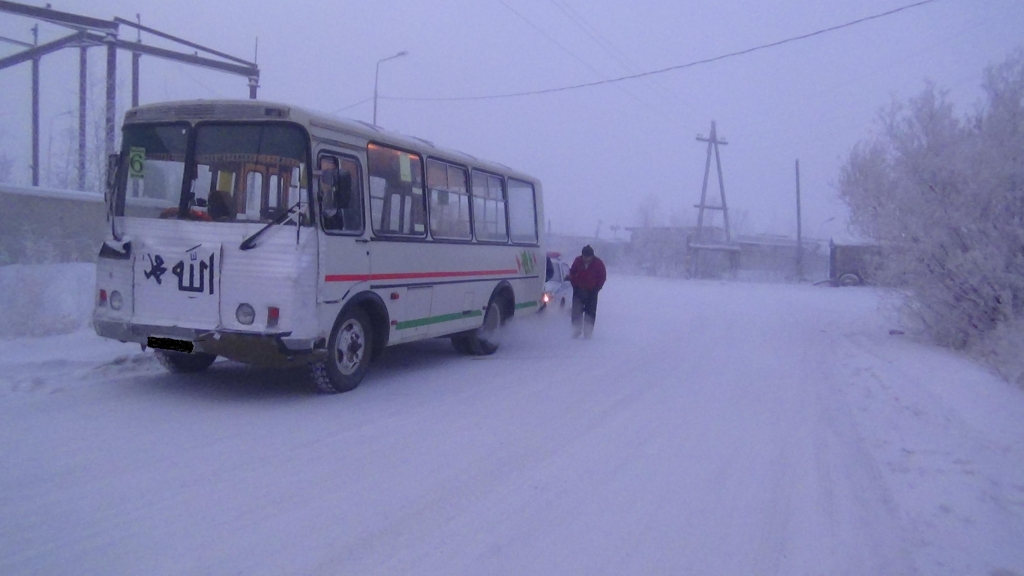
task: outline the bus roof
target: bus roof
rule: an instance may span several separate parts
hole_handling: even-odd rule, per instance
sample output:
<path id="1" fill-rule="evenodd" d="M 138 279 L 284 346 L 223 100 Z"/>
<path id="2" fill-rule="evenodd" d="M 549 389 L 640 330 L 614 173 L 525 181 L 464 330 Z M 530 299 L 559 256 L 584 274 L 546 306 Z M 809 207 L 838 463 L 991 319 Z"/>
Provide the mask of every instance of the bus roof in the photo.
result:
<path id="1" fill-rule="evenodd" d="M 341 118 L 292 105 L 259 100 L 190 100 L 145 104 L 129 110 L 125 115 L 125 124 L 190 120 L 287 120 L 299 123 L 309 128 L 322 128 L 351 134 L 377 143 L 424 152 L 428 156 L 432 156 L 538 183 L 537 178 L 499 163 L 480 159 L 466 153 L 437 146 L 430 141 L 386 130 L 361 121 Z"/>

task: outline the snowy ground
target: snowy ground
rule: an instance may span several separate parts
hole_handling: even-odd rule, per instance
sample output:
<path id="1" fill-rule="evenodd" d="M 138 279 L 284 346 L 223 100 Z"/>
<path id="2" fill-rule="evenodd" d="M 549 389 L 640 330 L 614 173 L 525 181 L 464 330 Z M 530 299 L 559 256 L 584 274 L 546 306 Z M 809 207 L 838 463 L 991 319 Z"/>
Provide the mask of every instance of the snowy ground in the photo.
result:
<path id="1" fill-rule="evenodd" d="M 871 290 L 613 277 L 602 296 L 595 340 L 569 340 L 566 317 L 553 310 L 515 324 L 498 354 L 484 358 L 459 357 L 444 340 L 392 348 L 354 393 L 328 397 L 310 394 L 301 371 L 261 371 L 225 361 L 196 376 L 169 375 L 137 347 L 99 340 L 85 329 L 66 335 L 0 340 L 0 574 L 975 574 L 997 576 L 1024 575 L 1024 393 L 960 357 L 887 332 L 896 327 L 879 309 L 879 295 Z"/>

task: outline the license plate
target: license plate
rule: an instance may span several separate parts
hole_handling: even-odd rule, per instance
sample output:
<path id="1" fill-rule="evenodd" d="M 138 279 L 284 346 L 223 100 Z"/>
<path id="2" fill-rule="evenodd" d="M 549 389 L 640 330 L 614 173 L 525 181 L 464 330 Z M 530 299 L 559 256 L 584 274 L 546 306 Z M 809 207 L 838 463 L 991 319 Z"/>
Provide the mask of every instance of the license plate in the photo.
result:
<path id="1" fill-rule="evenodd" d="M 191 353 L 195 350 L 193 342 L 169 338 L 155 337 L 148 337 L 147 341 L 147 345 L 152 348 L 187 353 Z"/>

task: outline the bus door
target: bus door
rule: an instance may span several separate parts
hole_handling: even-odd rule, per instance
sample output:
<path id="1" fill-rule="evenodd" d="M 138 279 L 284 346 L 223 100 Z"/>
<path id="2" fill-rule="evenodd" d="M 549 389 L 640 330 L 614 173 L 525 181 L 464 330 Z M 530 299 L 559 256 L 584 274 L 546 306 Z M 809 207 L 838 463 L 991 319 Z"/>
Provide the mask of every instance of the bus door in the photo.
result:
<path id="1" fill-rule="evenodd" d="M 363 171 L 359 159 L 354 156 L 323 148 L 317 155 L 317 215 L 322 232 L 319 236 L 319 263 L 322 283 L 318 302 L 338 302 L 347 296 L 356 285 L 368 282 L 370 270 L 369 244 L 366 235 L 363 183 Z"/>

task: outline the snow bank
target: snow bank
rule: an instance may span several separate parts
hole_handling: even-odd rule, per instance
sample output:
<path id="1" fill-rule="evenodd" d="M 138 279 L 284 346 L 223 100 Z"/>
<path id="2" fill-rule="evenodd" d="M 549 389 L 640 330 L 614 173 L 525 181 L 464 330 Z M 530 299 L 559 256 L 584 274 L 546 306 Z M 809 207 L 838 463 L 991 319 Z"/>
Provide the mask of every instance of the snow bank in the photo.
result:
<path id="1" fill-rule="evenodd" d="M 64 334 L 90 327 L 95 281 L 95 263 L 61 263 L 57 264 L 16 264 L 0 266 L 0 296 L 5 307 L 4 321 L 0 323 L 0 338 Z"/>

